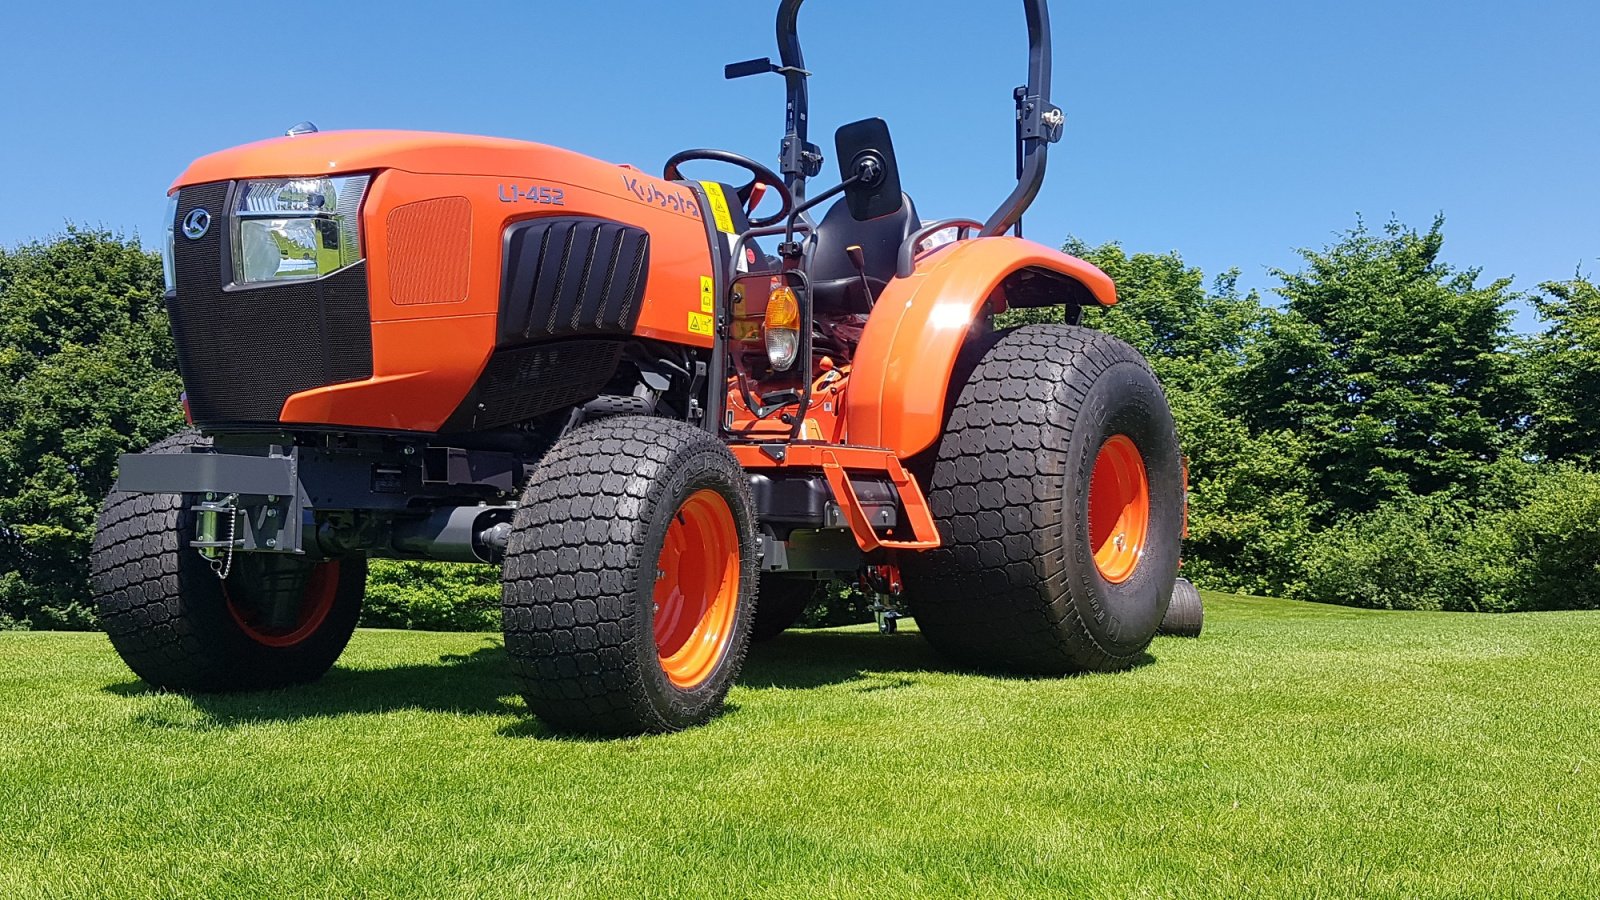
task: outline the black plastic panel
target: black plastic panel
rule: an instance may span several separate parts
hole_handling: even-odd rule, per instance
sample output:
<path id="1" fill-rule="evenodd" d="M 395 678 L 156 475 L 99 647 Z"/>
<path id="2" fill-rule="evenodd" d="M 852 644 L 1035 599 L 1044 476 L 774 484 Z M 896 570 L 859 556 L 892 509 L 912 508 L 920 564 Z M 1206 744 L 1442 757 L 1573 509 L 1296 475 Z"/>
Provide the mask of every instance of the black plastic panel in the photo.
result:
<path id="1" fill-rule="evenodd" d="M 526 421 L 540 415 L 582 403 L 599 396 L 618 369 L 623 349 L 622 341 L 598 339 L 564 341 L 496 350 L 471 392 L 441 430 L 446 432 L 479 430 Z"/>
<path id="2" fill-rule="evenodd" d="M 641 229 L 601 219 L 561 217 L 536 219 L 513 224 L 506 231 L 498 346 L 505 347 L 554 338 L 607 334 L 631 334 L 638 320 L 648 273 L 650 235 Z"/>
<path id="3" fill-rule="evenodd" d="M 174 256 L 177 291 L 167 302 L 181 371 L 192 415 L 199 425 L 277 422 L 285 400 L 296 392 L 332 384 L 366 379 L 372 375 L 371 324 L 364 262 L 320 279 L 227 290 L 232 275 L 227 246 L 229 183 L 215 183 L 184 188 L 179 196 Z M 203 237 L 192 241 L 182 233 L 182 220 L 197 206 L 211 213 L 211 226 Z"/>
<path id="4" fill-rule="evenodd" d="M 785 528 L 819 528 L 836 526 L 842 523 L 835 510 L 834 521 L 830 521 L 829 506 L 838 504 L 823 474 L 811 474 L 770 476 L 763 473 L 753 473 L 748 476 L 759 520 L 764 524 Z M 848 476 L 858 499 L 875 523 L 890 524 L 899 520 L 899 493 L 891 482 L 880 476 L 856 473 Z M 879 517 L 886 512 L 888 519 Z"/>

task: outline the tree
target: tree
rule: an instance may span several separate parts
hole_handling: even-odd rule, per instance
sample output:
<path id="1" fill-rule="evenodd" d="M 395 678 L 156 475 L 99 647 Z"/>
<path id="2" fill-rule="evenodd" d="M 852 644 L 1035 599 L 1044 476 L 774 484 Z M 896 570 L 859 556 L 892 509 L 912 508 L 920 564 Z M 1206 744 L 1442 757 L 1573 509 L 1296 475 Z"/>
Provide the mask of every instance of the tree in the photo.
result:
<path id="1" fill-rule="evenodd" d="M 1483 469 L 1509 447 L 1526 405 L 1517 385 L 1512 356 L 1506 352 L 1511 294 L 1509 278 L 1478 286 L 1479 269 L 1456 271 L 1440 260 L 1443 220 L 1439 217 L 1425 233 L 1390 222 L 1379 236 L 1359 225 L 1323 251 L 1301 250 L 1306 266 L 1299 272 L 1274 271 L 1287 307 L 1270 315 L 1238 382 L 1241 409 L 1254 432 L 1291 431 L 1306 439 L 1318 494 L 1328 502 L 1327 510 L 1360 511 L 1405 494 L 1428 495 L 1455 485 L 1479 486 Z"/>
<path id="2" fill-rule="evenodd" d="M 159 256 L 143 251 L 135 240 L 100 230 L 69 228 L 57 238 L 0 251 L 0 626 L 83 627 L 90 624 L 86 560 L 98 506 L 112 484 L 118 455 L 142 447 L 182 426 L 176 361 L 162 298 L 162 268 Z"/>
<path id="3" fill-rule="evenodd" d="M 1534 399 L 1530 435 L 1531 446 L 1537 454 L 1550 461 L 1572 461 L 1592 468 L 1600 465 L 1600 286 L 1580 275 L 1568 281 L 1543 283 L 1532 302 L 1545 328 L 1528 342 L 1524 352 L 1527 389 Z"/>
<path id="4" fill-rule="evenodd" d="M 1185 264 L 1178 252 L 1129 254 L 1114 242 L 1091 248 L 1070 240 L 1063 250 L 1092 263 L 1110 275 L 1117 285 L 1119 302 L 1110 308 L 1087 311 L 1084 323 L 1118 336 L 1140 350 L 1168 390 L 1212 389 L 1244 361 L 1246 350 L 1263 326 L 1266 313 L 1256 293 L 1241 294 L 1237 287 L 1238 270 L 1230 270 L 1216 278 L 1208 292 L 1202 270 Z"/>

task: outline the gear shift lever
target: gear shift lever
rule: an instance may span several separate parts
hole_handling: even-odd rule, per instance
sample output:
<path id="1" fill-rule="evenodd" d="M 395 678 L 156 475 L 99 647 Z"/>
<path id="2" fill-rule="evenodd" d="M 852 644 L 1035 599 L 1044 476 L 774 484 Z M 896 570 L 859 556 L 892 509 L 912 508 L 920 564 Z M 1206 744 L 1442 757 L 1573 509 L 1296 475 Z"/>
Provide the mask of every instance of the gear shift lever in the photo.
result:
<path id="1" fill-rule="evenodd" d="M 863 248 L 859 245 L 851 245 L 846 248 L 847 255 L 852 265 L 856 270 L 862 283 L 866 305 L 870 308 L 874 303 L 874 299 L 865 271 L 866 262 Z"/>

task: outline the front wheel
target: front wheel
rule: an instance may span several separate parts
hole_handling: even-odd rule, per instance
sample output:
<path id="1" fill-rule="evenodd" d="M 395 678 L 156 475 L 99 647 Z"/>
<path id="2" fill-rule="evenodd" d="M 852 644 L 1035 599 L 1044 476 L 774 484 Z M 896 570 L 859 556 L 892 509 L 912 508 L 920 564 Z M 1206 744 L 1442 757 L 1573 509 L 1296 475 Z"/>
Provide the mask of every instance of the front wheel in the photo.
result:
<path id="1" fill-rule="evenodd" d="M 708 721 L 717 714 L 743 663 L 752 625 L 757 572 L 753 502 L 744 473 L 730 452 L 709 433 L 674 420 L 616 416 L 567 434 L 541 461 L 518 510 L 504 565 L 502 607 L 506 647 L 529 708 L 550 726 L 565 731 L 615 735 L 678 730 Z"/>
<path id="2" fill-rule="evenodd" d="M 365 589 L 366 561 L 359 558 L 318 562 L 273 554 L 237 554 L 226 580 L 221 580 L 189 542 L 195 535 L 195 515 L 182 495 L 111 492 L 104 503 L 91 552 L 91 582 L 99 619 L 117 652 L 135 674 L 155 688 L 180 691 L 221 692 L 275 688 L 319 679 L 339 657 L 356 627 Z M 157 442 L 146 453 L 179 453 L 209 442 L 191 431 Z"/>

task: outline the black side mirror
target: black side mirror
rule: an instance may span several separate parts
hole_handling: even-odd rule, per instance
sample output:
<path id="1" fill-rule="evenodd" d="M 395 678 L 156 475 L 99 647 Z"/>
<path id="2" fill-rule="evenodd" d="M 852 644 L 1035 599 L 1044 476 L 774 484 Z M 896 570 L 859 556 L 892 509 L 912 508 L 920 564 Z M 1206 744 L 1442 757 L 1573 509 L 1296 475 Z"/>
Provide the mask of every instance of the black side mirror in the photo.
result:
<path id="1" fill-rule="evenodd" d="M 836 133 L 836 148 L 842 180 L 858 179 L 846 187 L 845 196 L 852 217 L 858 221 L 865 221 L 889 215 L 900 210 L 904 201 L 892 143 L 887 125 L 881 118 L 871 118 L 841 126 Z"/>

